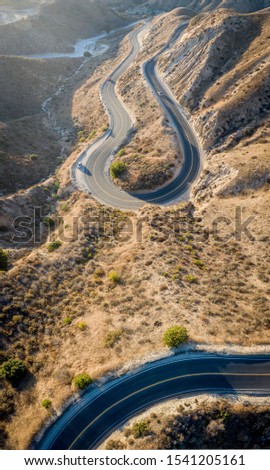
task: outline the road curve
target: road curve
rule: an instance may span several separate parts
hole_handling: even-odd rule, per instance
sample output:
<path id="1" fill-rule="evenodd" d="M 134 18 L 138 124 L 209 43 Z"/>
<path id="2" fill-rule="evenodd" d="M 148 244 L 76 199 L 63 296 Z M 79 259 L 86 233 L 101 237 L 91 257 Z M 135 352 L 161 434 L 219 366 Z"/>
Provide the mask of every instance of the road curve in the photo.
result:
<path id="1" fill-rule="evenodd" d="M 200 158 L 199 144 L 193 131 L 175 99 L 158 77 L 155 68 L 158 55 L 144 64 L 143 69 L 146 78 L 154 93 L 167 114 L 177 133 L 183 150 L 183 164 L 179 173 L 174 180 L 161 189 L 145 194 L 124 191 L 115 185 L 110 179 L 108 169 L 108 162 L 113 151 L 121 145 L 132 127 L 132 119 L 128 111 L 116 95 L 115 88 L 115 83 L 134 60 L 140 51 L 139 36 L 146 25 L 142 25 L 130 34 L 130 39 L 132 47 L 131 51 L 127 57 L 115 70 L 110 76 L 111 81 L 107 80 L 103 85 L 101 91 L 102 97 L 110 116 L 110 130 L 96 143 L 81 154 L 72 168 L 71 172 L 73 180 L 79 188 L 93 195 L 100 203 L 123 210 L 135 210 L 147 203 L 159 205 L 171 204 L 188 190 L 198 175 L 201 163 Z M 177 31 L 177 35 L 187 26 L 183 24 Z M 170 41 L 174 40 L 175 33 Z M 160 53 L 164 51 L 165 46 Z"/>
<path id="2" fill-rule="evenodd" d="M 102 386 L 91 389 L 85 393 L 79 402 L 69 407 L 47 431 L 35 446 L 35 449 L 45 450 L 84 450 L 97 448 L 113 430 L 133 416 L 155 404 L 176 397 L 212 392 L 226 394 L 235 394 L 270 395 L 270 356 L 239 356 L 200 354 L 191 355 L 182 355 L 174 356 L 152 363 L 148 364 L 134 372 L 114 380 Z"/>

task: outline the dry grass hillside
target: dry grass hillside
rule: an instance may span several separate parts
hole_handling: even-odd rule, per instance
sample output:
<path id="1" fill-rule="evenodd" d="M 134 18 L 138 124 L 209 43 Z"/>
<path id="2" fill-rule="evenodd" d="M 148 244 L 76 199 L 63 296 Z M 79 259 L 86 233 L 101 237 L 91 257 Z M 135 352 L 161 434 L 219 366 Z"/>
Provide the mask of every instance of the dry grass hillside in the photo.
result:
<path id="1" fill-rule="evenodd" d="M 52 409 L 57 411 L 73 392 L 72 379 L 78 373 L 87 372 L 95 379 L 129 364 L 166 352 L 162 339 L 165 329 L 178 323 L 188 328 L 191 344 L 209 347 L 248 346 L 250 351 L 269 347 L 270 337 L 269 310 L 270 306 L 269 233 L 269 145 L 268 108 L 262 105 L 265 119 L 251 114 L 252 132 L 238 140 L 232 138 L 231 121 L 227 123 L 227 134 L 216 134 L 216 127 L 207 130 L 207 123 L 201 125 L 201 117 L 210 111 L 219 118 L 222 129 L 227 121 L 222 119 L 229 99 L 238 100 L 238 107 L 234 108 L 239 131 L 245 129 L 246 121 L 237 120 L 238 113 L 245 115 L 250 99 L 256 104 L 262 96 L 267 106 L 265 84 L 255 77 L 262 77 L 269 62 L 258 55 L 267 47 L 267 14 L 240 15 L 221 10 L 192 21 L 181 41 L 160 61 L 160 68 L 179 99 L 188 109 L 206 150 L 210 141 L 213 149 L 206 154 L 205 169 L 191 202 L 163 208 L 146 206 L 135 214 L 129 214 L 102 207 L 86 195 L 75 191 L 70 185 L 69 169 L 83 142 L 57 172 L 58 180 L 32 190 L 32 206 L 37 198 L 48 207 L 51 220 L 42 221 L 42 230 L 48 230 L 48 222 L 53 231 L 44 243 L 37 243 L 31 252 L 27 249 L 18 255 L 20 244 L 8 250 L 9 265 L 7 272 L 1 272 L 1 362 L 11 358 L 22 359 L 29 373 L 17 389 L 5 380 L 0 381 L 1 404 L 1 446 L 15 449 L 26 448 L 34 434 L 48 418 L 48 412 L 40 405 L 44 399 L 52 399 Z M 115 45 L 114 56 L 92 75 L 92 79 L 78 91 L 73 101 L 73 119 L 80 125 L 83 121 L 91 128 L 88 104 L 94 107 L 99 130 L 107 122 L 101 106 L 97 106 L 98 88 L 108 64 L 114 66 L 119 46 Z M 218 43 L 225 60 L 229 44 L 225 30 L 233 27 L 236 32 L 231 37 L 241 71 L 245 72 L 244 55 L 254 74 L 254 88 L 243 94 L 241 86 L 231 99 L 228 79 L 238 72 L 234 58 L 227 68 L 219 54 L 210 55 L 216 47 L 214 34 L 218 35 Z M 160 45 L 168 33 L 168 26 L 177 27 L 180 18 L 172 14 L 156 19 L 145 43 L 156 39 Z M 11 214 L 21 214 L 18 205 L 24 205 L 20 198 L 13 197 L 6 201 Z M 149 92 L 140 78 L 137 93 L 145 90 L 138 103 L 146 102 Z M 250 35 L 250 40 L 245 42 L 239 34 L 239 21 Z M 198 101 L 184 99 L 189 87 L 198 94 Z M 202 47 L 196 70 L 190 53 L 198 54 L 200 42 Z M 154 124 L 158 136 L 164 131 L 159 123 Z M 212 415 L 201 418 L 202 430 Z M 118 91 L 129 84 L 124 76 Z M 213 60 L 222 74 L 213 73 Z M 256 26 L 255 33 L 249 30 L 245 23 Z M 124 41 L 120 55 L 126 52 L 128 45 Z M 184 88 L 173 82 L 177 75 Z M 258 52 L 257 65 L 252 58 Z M 150 126 L 149 106 L 146 114 Z M 208 77 L 209 87 L 205 83 L 205 73 Z M 170 68 L 174 58 L 176 69 Z M 137 63 L 133 72 L 139 72 Z"/>
<path id="2" fill-rule="evenodd" d="M 219 215 L 227 218 L 227 223 L 235 218 L 235 213 L 240 210 L 253 218 L 254 237 L 264 242 L 264 246 L 256 245 L 257 258 L 263 257 L 269 246 L 269 231 L 263 221 L 269 218 L 269 200 L 270 162 L 269 157 L 270 135 L 270 89 L 269 74 L 270 60 L 269 39 L 270 31 L 269 12 L 240 15 L 227 10 L 218 10 L 192 19 L 184 35 L 174 47 L 160 60 L 160 68 L 165 78 L 180 102 L 190 114 L 195 127 L 199 134 L 206 153 L 203 175 L 193 191 L 195 201 L 200 213 L 210 225 Z"/>
<path id="3" fill-rule="evenodd" d="M 116 449 L 143 450 L 153 449 L 157 450 L 194 449 L 268 449 L 270 444 L 269 437 L 269 425 L 270 415 L 269 400 L 258 399 L 252 400 L 248 397 L 232 397 L 228 399 L 218 399 L 213 396 L 201 396 L 190 399 L 181 399 L 155 406 L 139 417 L 134 418 L 119 431 L 117 431 L 102 445 L 102 449 L 112 450 Z"/>
<path id="4" fill-rule="evenodd" d="M 30 373 L 19 389 L 13 390 L 8 383 L 2 383 L 2 416 L 5 430 L 10 436 L 7 444 L 13 448 L 25 448 L 48 414 L 41 407 L 42 399 L 51 398 L 56 410 L 72 392 L 72 379 L 76 374 L 86 371 L 95 379 L 136 359 L 164 351 L 162 337 L 167 327 L 173 324 L 182 324 L 188 329 L 191 341 L 215 345 L 265 345 L 269 344 L 269 256 L 258 257 L 259 248 L 265 248 L 264 242 L 241 243 L 232 237 L 231 242 L 222 242 L 214 231 L 204 225 L 201 218 L 195 218 L 193 204 L 181 205 L 166 209 L 145 208 L 136 216 L 94 206 L 87 196 L 74 193 L 67 202 L 59 201 L 59 225 L 50 240 L 62 241 L 62 245 L 52 246 L 46 243 L 10 266 L 10 270 L 1 276 L 1 307 L 2 361 L 8 358 L 17 357 L 24 361 Z M 109 280 L 112 270 L 118 272 L 119 282 Z M 137 227 L 138 238 L 134 238 L 132 227 Z M 79 232 L 73 225 L 79 216 Z M 11 406 L 13 411 L 12 420 L 7 422 Z"/>

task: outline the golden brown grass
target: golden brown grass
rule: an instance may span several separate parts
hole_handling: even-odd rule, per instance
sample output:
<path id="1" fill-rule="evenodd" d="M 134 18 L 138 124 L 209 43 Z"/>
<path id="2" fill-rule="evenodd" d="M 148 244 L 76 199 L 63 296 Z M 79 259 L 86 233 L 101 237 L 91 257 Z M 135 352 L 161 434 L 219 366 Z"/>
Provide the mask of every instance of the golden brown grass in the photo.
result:
<path id="1" fill-rule="evenodd" d="M 1 384 L 1 393 L 6 396 L 3 419 L 14 411 L 11 421 L 5 421 L 4 426 L 9 435 L 8 445 L 17 449 L 26 447 L 48 415 L 40 403 L 46 398 L 52 399 L 54 408 L 58 409 L 72 392 L 72 379 L 77 373 L 86 372 L 96 379 L 137 359 L 163 351 L 162 336 L 167 327 L 179 323 L 188 329 L 191 341 L 213 346 L 236 344 L 246 346 L 269 345 L 269 229 L 268 224 L 269 188 L 268 167 L 269 139 L 266 122 L 262 128 L 229 151 L 212 152 L 194 198 L 194 203 L 181 204 L 170 208 L 146 207 L 135 214 L 126 214 L 110 209 L 104 209 L 87 196 L 74 191 L 69 182 L 69 166 L 77 152 L 70 157 L 58 173 L 61 184 L 52 208 L 59 206 L 59 212 L 63 219 L 51 236 L 51 241 L 66 238 L 57 252 L 49 253 L 47 248 L 48 242 L 35 248 L 30 254 L 23 252 L 20 258 L 14 248 L 14 267 L 0 277 L 2 297 L 1 302 L 1 330 L 4 339 L 2 359 L 17 356 L 26 362 L 32 374 L 15 393 L 6 382 Z M 236 238 L 234 221 L 237 207 L 241 207 L 243 222 L 250 216 L 256 216 L 250 227 L 254 240 Z M 231 220 L 230 226 L 219 218 L 221 231 L 217 235 L 230 235 L 230 239 L 220 240 L 214 233 L 214 224 L 220 216 Z M 85 120 L 85 129 L 98 132 L 107 118 L 99 118 L 99 112 L 94 116 L 98 123 L 96 129 L 91 121 Z M 127 235 L 126 226 L 139 226 L 140 238 Z M 120 283 L 113 283 L 107 276 L 112 270 L 120 274 Z M 85 90 L 89 95 L 89 103 L 95 104 L 91 95 L 90 82 Z M 77 236 L 72 227 L 75 219 L 80 221 Z M 96 75 L 96 87 L 105 73 L 105 67 L 100 76 Z M 139 139 L 147 139 L 139 130 Z M 78 94 L 78 105 L 83 96 Z"/>
<path id="2" fill-rule="evenodd" d="M 1 319 L 4 337 L 5 356 L 16 356 L 26 361 L 35 380 L 28 380 L 20 393 L 16 393 L 16 412 L 11 423 L 6 426 L 10 433 L 10 446 L 23 449 L 46 415 L 40 404 L 44 398 L 53 399 L 53 406 L 57 408 L 71 392 L 71 380 L 74 375 L 86 371 L 95 379 L 143 355 L 157 353 L 163 348 L 162 336 L 168 326 L 179 323 L 187 327 L 192 341 L 210 344 L 227 344 L 256 345 L 269 344 L 269 295 L 268 288 L 269 276 L 268 259 L 264 251 L 265 243 L 257 241 L 250 244 L 233 240 L 226 243 L 215 241 L 212 235 L 207 241 L 202 236 L 207 227 L 194 216 L 192 204 L 188 204 L 166 209 L 144 208 L 136 217 L 108 209 L 103 213 L 85 196 L 74 193 L 69 202 L 70 210 L 64 214 L 64 225 L 71 225 L 72 217 L 80 215 L 82 225 L 77 239 L 64 243 L 56 252 L 48 253 L 46 244 L 18 263 L 1 280 L 3 294 Z M 126 222 L 135 223 L 139 219 L 142 224 L 142 242 L 121 237 Z M 119 272 L 121 282 L 117 284 L 111 282 L 107 275 L 112 270 Z M 116 332 L 122 332 L 108 349 L 105 339 Z M 103 228 L 98 229 L 96 218 L 103 214 L 104 222 Z M 66 370 L 66 384 L 62 387 L 62 372 Z M 189 283 L 188 275 L 196 277 L 197 283 Z M 28 423 L 26 428 L 20 427 L 23 420 Z M 86 324 L 83 329 L 77 327 L 80 322 Z M 71 323 L 65 324 L 66 317 L 71 318 Z M 60 239 L 57 230 L 53 238 Z M 32 415 L 37 416 L 30 426 Z M 260 251 L 265 256 L 259 259 Z M 96 276 L 102 270 L 104 275 Z"/>

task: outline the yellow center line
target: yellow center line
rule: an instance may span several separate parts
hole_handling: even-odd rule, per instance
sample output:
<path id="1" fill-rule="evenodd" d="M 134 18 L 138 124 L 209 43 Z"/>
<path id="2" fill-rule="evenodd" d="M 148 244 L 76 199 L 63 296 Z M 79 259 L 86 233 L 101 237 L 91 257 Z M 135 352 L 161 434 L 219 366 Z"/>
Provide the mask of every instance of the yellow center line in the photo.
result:
<path id="1" fill-rule="evenodd" d="M 121 403 L 134 396 L 146 390 L 148 390 L 156 386 L 176 380 L 190 377 L 209 376 L 240 377 L 240 376 L 257 377 L 270 377 L 270 373 L 268 374 L 259 374 L 253 373 L 255 374 L 245 373 L 232 373 L 210 372 L 205 373 L 201 373 L 182 375 L 160 381 L 138 390 L 128 395 L 107 408 L 86 426 L 71 444 L 68 449 L 69 451 L 73 446 L 81 437 L 97 420 L 113 408 Z"/>

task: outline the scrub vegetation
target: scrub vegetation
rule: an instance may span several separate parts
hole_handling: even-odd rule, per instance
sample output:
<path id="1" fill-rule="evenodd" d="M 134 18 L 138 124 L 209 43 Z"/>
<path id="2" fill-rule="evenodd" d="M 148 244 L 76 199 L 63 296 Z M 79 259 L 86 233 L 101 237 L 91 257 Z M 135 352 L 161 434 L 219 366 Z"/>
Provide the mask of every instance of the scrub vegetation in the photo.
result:
<path id="1" fill-rule="evenodd" d="M 1 248 L 0 255 L 0 322 L 1 344 L 0 358 L 1 448 L 26 449 L 52 411 L 41 403 L 53 399 L 53 410 L 59 411 L 70 396 L 105 375 L 169 353 L 168 348 L 209 347 L 220 350 L 266 351 L 270 344 L 269 195 L 270 186 L 269 75 L 269 11 L 247 15 L 221 9 L 201 15 L 189 25 L 185 33 L 159 60 L 159 70 L 190 117 L 200 138 L 206 158 L 201 178 L 191 192 L 189 201 L 176 202 L 171 208 L 147 205 L 136 213 L 122 212 L 102 206 L 89 196 L 76 190 L 70 180 L 70 168 L 81 151 L 108 126 L 108 119 L 99 98 L 100 85 L 114 67 L 128 52 L 130 45 L 125 32 L 111 40 L 108 55 L 103 58 L 91 58 L 75 77 L 82 60 L 51 62 L 1 56 L 4 74 L 1 84 L 0 169 L 1 178 L 0 215 Z M 136 119 L 136 131 L 132 139 L 116 157 L 126 168 L 115 181 L 126 189 L 151 189 L 168 181 L 181 166 L 181 150 L 163 113 L 140 73 L 141 63 L 156 53 L 184 18 L 178 10 L 154 19 L 143 41 L 145 46 L 138 59 L 117 84 L 117 90 Z M 213 408 L 198 410 L 191 414 L 186 406 L 172 417 L 170 413 L 165 418 L 135 418 L 140 425 L 129 431 L 128 441 L 111 439 L 110 447 L 188 448 L 220 445 L 221 438 L 231 445 L 228 429 L 236 429 L 235 442 L 241 446 L 270 446 L 266 430 L 267 410 L 251 407 L 239 411 L 222 403 Z M 12 222 L 18 217 L 32 218 L 32 234 L 41 234 L 25 242 L 18 238 Z M 56 92 L 66 77 L 65 88 L 51 101 L 53 131 L 46 119 L 41 104 Z M 255 435 L 254 412 L 259 431 Z M 59 145 L 59 128 L 63 145 Z M 236 2 L 222 2 L 231 6 Z"/>

